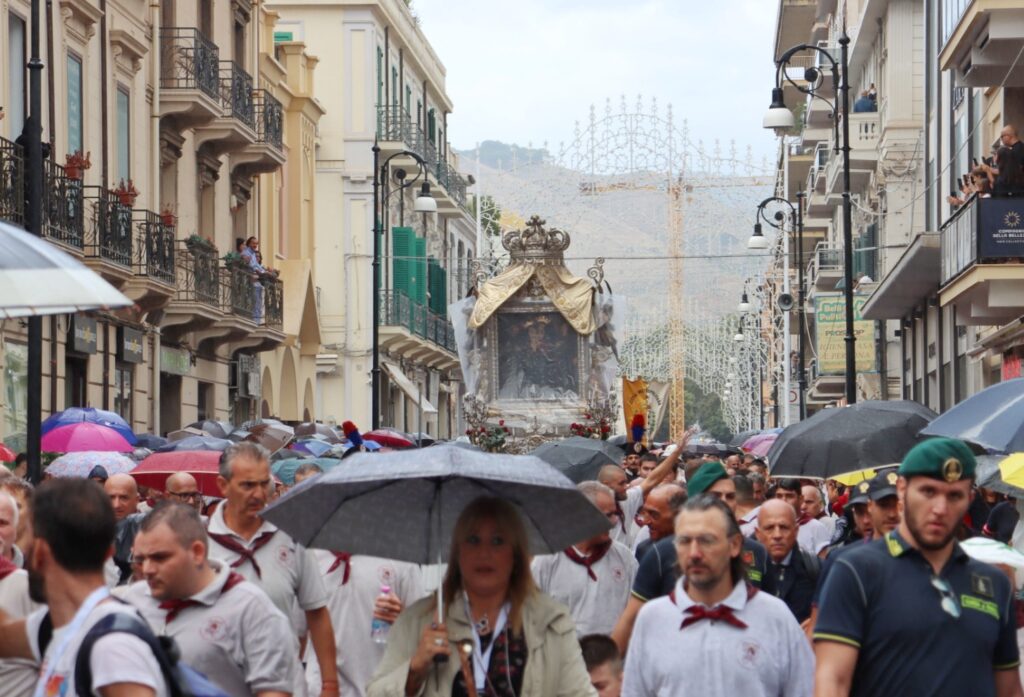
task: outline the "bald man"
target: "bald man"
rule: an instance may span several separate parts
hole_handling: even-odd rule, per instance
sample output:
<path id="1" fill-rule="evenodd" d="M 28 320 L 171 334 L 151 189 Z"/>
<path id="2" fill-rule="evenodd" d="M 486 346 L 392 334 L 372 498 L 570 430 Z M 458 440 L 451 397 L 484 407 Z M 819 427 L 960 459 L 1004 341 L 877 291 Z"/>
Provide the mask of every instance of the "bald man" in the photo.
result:
<path id="1" fill-rule="evenodd" d="M 118 586 L 127 583 L 131 577 L 130 559 L 132 546 L 143 515 L 137 512 L 140 500 L 138 488 L 134 478 L 127 474 L 119 473 L 110 476 L 102 486 L 109 497 L 117 522 L 113 560 L 119 571 Z"/>
<path id="2" fill-rule="evenodd" d="M 768 567 L 762 585 L 762 590 L 782 599 L 799 622 L 803 622 L 811 615 L 811 603 L 820 572 L 820 562 L 816 556 L 800 548 L 797 543 L 799 525 L 796 511 L 791 505 L 780 499 L 771 499 L 762 504 L 758 517 L 757 537 L 768 551 Z"/>
<path id="3" fill-rule="evenodd" d="M 186 472 L 176 472 L 168 477 L 165 483 L 165 490 L 168 497 L 171 501 L 185 504 L 195 509 L 197 513 L 201 513 L 203 498 L 198 488 L 198 484 L 194 476 Z"/>

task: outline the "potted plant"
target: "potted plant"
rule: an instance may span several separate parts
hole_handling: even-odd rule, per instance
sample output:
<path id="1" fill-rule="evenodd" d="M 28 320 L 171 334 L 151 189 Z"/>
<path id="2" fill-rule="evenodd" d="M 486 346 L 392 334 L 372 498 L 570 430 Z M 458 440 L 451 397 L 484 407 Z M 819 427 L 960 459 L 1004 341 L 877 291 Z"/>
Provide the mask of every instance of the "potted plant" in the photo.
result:
<path id="1" fill-rule="evenodd" d="M 90 162 L 91 151 L 87 152 L 83 157 L 81 150 L 78 150 L 70 154 L 66 155 L 65 169 L 66 175 L 69 179 L 76 180 L 81 180 L 83 176 L 84 170 L 91 168 L 91 160 Z"/>
<path id="2" fill-rule="evenodd" d="M 217 249 L 213 242 L 203 237 L 197 233 L 192 233 L 185 241 L 186 246 L 194 253 L 207 252 L 216 252 Z"/>
<path id="3" fill-rule="evenodd" d="M 139 193 L 130 179 L 126 182 L 122 179 L 119 184 L 118 188 L 113 192 L 118 198 L 122 206 L 130 207 L 134 206 L 135 201 Z"/>
<path id="4" fill-rule="evenodd" d="M 176 227 L 176 216 L 173 207 L 169 204 L 166 203 L 160 214 L 161 223 L 166 227 Z"/>

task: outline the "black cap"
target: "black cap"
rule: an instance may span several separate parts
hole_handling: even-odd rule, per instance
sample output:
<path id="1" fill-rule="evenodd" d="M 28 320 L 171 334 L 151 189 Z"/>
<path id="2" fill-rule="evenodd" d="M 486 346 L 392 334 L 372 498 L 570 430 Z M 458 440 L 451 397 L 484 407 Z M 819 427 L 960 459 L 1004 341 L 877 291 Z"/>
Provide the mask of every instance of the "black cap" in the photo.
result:
<path id="1" fill-rule="evenodd" d="M 108 474 L 105 468 L 100 465 L 95 465 L 89 473 L 87 479 L 97 479 L 103 484 L 108 478 Z"/>
<path id="2" fill-rule="evenodd" d="M 642 443 L 632 442 L 627 442 L 619 446 L 627 456 L 632 454 L 641 455 L 647 453 L 647 448 Z"/>
<path id="3" fill-rule="evenodd" d="M 898 473 L 893 469 L 877 473 L 869 482 L 869 496 L 871 501 L 877 501 L 890 496 L 897 496 L 897 490 L 896 485 L 899 478 Z"/>
<path id="4" fill-rule="evenodd" d="M 870 481 L 867 480 L 860 482 L 850 488 L 850 496 L 846 505 L 865 504 L 870 500 L 869 491 L 870 493 Z"/>

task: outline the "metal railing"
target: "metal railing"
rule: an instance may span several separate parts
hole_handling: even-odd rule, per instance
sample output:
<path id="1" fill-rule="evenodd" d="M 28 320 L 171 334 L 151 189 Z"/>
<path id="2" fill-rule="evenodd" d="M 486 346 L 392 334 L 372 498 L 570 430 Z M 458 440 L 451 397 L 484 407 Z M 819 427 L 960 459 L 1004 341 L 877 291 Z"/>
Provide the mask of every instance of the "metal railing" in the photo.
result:
<path id="1" fill-rule="evenodd" d="M 940 229 L 941 269 L 940 284 L 945 285 L 975 264 L 988 263 L 1019 263 L 1024 260 L 1024 198 L 980 198 L 976 196 L 966 201 L 946 222 Z"/>
<path id="2" fill-rule="evenodd" d="M 816 284 L 819 277 L 823 271 L 833 272 L 834 273 L 843 270 L 843 250 L 840 248 L 832 247 L 824 242 L 820 242 L 815 248 L 811 256 L 807 269 L 807 278 L 810 285 L 812 286 Z"/>
<path id="3" fill-rule="evenodd" d="M 221 97 L 221 84 L 219 50 L 215 44 L 196 28 L 186 27 L 165 27 L 160 30 L 161 52 L 161 68 L 162 72 L 160 84 L 162 89 L 199 89 L 213 99 L 220 101 Z"/>
<path id="4" fill-rule="evenodd" d="M 20 225 L 24 225 L 24 206 L 25 202 L 24 177 L 25 160 L 21 146 L 0 136 L 0 220 L 5 220 Z"/>
<path id="5" fill-rule="evenodd" d="M 264 312 L 263 317 L 263 324 L 268 327 L 280 330 L 283 325 L 283 283 L 279 279 L 268 275 L 261 278 L 260 282 L 263 287 Z"/>
<path id="6" fill-rule="evenodd" d="M 116 193 L 104 187 L 96 186 L 83 186 L 84 198 L 92 201 L 91 230 L 87 231 L 83 247 L 87 257 L 103 259 L 128 268 L 132 267 L 133 255 L 133 213 L 131 205 L 123 202 Z"/>
<path id="7" fill-rule="evenodd" d="M 421 128 L 411 117 L 404 107 L 397 105 L 378 106 L 377 119 L 377 131 L 378 139 L 382 141 L 397 142 L 403 143 L 407 149 L 422 155 L 425 139 Z"/>
<path id="8" fill-rule="evenodd" d="M 257 142 L 269 144 L 279 150 L 283 148 L 283 111 L 282 104 L 265 89 L 256 89 L 253 96 Z"/>
<path id="9" fill-rule="evenodd" d="M 432 312 L 427 306 L 414 302 L 405 293 L 388 290 L 382 292 L 380 298 L 380 326 L 400 326 L 446 350 L 454 353 L 456 349 L 454 330 L 449 320 Z"/>
<path id="10" fill-rule="evenodd" d="M 200 303 L 214 309 L 220 309 L 220 287 L 219 260 L 216 249 L 210 245 L 193 243 L 185 241 L 177 248 L 176 267 L 178 282 L 177 299 L 182 302 Z"/>
<path id="11" fill-rule="evenodd" d="M 44 163 L 43 216 L 43 236 L 79 250 L 84 248 L 85 229 L 84 218 L 84 191 L 83 182 L 79 179 L 68 178 L 65 167 L 47 159 Z"/>
<path id="12" fill-rule="evenodd" d="M 138 239 L 135 250 L 136 254 L 135 265 L 137 274 L 149 277 L 167 284 L 173 285 L 175 281 L 175 240 L 174 227 L 165 224 L 160 215 L 148 210 L 136 211 L 137 221 Z"/>
<path id="13" fill-rule="evenodd" d="M 249 269 L 240 265 L 232 265 L 220 268 L 221 288 L 221 306 L 225 312 L 258 323 L 262 316 L 262 307 L 256 301 L 257 290 L 254 285 L 254 273 Z"/>
<path id="14" fill-rule="evenodd" d="M 255 113 L 253 85 L 253 79 L 242 67 L 233 61 L 227 60 L 220 60 L 221 97 L 225 108 L 229 110 L 229 115 L 239 120 L 250 128 L 255 129 L 256 118 Z"/>

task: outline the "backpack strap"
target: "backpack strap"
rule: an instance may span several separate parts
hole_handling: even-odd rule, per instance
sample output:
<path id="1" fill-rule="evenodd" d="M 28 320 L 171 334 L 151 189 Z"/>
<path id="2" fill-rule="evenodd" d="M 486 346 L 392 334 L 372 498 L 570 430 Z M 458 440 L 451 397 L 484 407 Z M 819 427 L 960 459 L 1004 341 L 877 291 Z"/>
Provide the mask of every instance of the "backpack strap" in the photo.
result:
<path id="1" fill-rule="evenodd" d="M 45 656 L 46 651 L 52 639 L 53 633 L 53 624 L 51 615 L 48 610 L 44 616 L 38 630 L 37 639 L 40 657 Z"/>
<path id="2" fill-rule="evenodd" d="M 87 633 L 79 647 L 75 662 L 74 676 L 76 693 L 80 695 L 92 695 L 91 653 L 95 643 L 103 637 L 113 633 L 125 633 L 142 640 L 150 649 L 160 666 L 161 672 L 171 697 L 186 697 L 178 684 L 175 663 L 164 649 L 159 640 L 145 622 L 137 616 L 129 613 L 117 612 L 108 615 L 99 620 Z"/>

